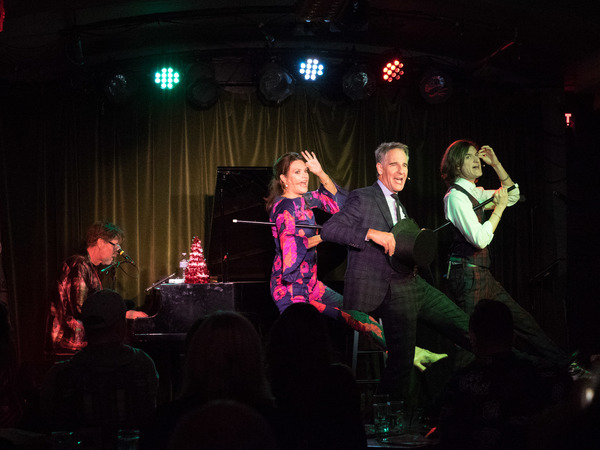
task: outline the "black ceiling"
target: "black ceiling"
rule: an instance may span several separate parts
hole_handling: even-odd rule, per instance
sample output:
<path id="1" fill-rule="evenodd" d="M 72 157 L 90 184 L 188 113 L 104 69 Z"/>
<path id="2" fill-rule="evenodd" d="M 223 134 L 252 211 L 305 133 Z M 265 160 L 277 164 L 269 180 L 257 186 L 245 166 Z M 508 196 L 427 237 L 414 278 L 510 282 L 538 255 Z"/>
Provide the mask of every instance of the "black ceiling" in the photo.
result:
<path id="1" fill-rule="evenodd" d="M 561 83 L 564 76 L 570 86 L 580 90 L 598 89 L 600 74 L 600 8 L 597 1 L 482 0 L 297 0 L 139 1 L 65 0 L 58 2 L 35 0 L 4 0 L 6 13 L 3 30 L 0 34 L 0 78 L 9 81 L 40 81 L 68 76 L 80 70 L 92 70 L 110 62 L 138 61 L 163 55 L 208 55 L 212 58 L 267 50 L 283 53 L 301 49 L 317 49 L 338 57 L 351 54 L 358 58 L 369 58 L 395 51 L 417 61 L 457 68 L 475 75 L 530 82 Z M 313 21 L 305 22 L 310 10 L 314 12 Z M 74 44 L 80 39 L 81 54 Z M 328 12 L 319 15 L 319 5 Z"/>

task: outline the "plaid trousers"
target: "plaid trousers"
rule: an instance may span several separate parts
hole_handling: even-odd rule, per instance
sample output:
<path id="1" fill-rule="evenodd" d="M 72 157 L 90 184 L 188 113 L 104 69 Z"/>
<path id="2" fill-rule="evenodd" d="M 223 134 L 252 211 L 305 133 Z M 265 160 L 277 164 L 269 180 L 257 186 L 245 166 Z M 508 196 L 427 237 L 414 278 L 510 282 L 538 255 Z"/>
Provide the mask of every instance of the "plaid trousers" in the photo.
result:
<path id="1" fill-rule="evenodd" d="M 419 276 L 410 275 L 403 278 L 390 280 L 388 292 L 383 302 L 374 312 L 382 319 L 388 350 L 388 356 L 379 389 L 383 393 L 389 393 L 392 398 L 405 399 L 408 392 L 408 383 L 413 364 L 417 325 L 417 321 L 422 321 L 465 349 L 470 350 L 470 344 L 468 332 L 468 316 L 444 294 L 429 284 Z"/>
<path id="2" fill-rule="evenodd" d="M 549 338 L 541 328 L 532 315 L 519 305 L 492 275 L 489 269 L 481 267 L 469 267 L 462 265 L 452 265 L 448 279 L 449 294 L 456 304 L 460 307 L 470 316 L 477 302 L 482 299 L 489 299 L 502 302 L 509 308 L 513 317 L 515 332 L 519 340 L 523 341 L 523 345 L 517 344 L 518 349 L 542 358 L 553 364 L 564 365 L 569 361 L 569 355 Z"/>

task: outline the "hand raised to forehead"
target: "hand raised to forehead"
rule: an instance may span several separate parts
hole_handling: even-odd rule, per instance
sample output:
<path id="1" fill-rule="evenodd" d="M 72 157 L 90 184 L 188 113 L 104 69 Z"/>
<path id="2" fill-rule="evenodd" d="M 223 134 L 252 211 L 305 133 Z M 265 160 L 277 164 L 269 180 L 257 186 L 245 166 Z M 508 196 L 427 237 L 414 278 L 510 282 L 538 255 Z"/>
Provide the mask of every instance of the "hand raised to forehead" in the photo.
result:
<path id="1" fill-rule="evenodd" d="M 491 166 L 497 165 L 499 161 L 494 151 L 491 147 L 487 145 L 483 145 L 477 153 L 477 156 L 487 164 Z"/>
<path id="2" fill-rule="evenodd" d="M 304 149 L 301 153 L 305 160 L 306 160 L 306 164 L 308 168 L 313 174 L 318 175 L 323 171 L 320 163 L 316 157 L 315 153 Z"/>

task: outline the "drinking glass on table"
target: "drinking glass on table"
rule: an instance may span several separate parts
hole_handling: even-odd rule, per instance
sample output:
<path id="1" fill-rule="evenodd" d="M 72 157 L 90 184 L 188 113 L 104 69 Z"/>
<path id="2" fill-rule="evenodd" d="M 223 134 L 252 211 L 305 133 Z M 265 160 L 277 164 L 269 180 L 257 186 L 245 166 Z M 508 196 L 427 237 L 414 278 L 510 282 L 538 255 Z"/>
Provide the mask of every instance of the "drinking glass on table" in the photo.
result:
<path id="1" fill-rule="evenodd" d="M 390 431 L 390 424 L 389 420 L 390 408 L 389 394 L 377 394 L 373 396 L 373 409 L 374 429 L 376 436 L 380 437 L 388 435 Z"/>

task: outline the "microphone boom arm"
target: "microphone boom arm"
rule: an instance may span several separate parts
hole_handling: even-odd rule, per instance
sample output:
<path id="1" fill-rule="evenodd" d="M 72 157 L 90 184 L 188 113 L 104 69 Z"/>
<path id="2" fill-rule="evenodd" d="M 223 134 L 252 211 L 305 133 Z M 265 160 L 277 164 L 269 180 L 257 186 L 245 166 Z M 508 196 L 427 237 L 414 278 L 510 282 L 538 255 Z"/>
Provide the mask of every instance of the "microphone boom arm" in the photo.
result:
<path id="1" fill-rule="evenodd" d="M 236 219 L 232 219 L 233 224 L 234 223 L 241 223 L 259 225 L 264 225 L 275 226 L 276 224 L 271 222 L 251 221 L 242 220 Z M 297 224 L 296 227 L 301 228 L 305 228 L 320 229 L 323 227 L 320 225 L 309 225 Z"/>

